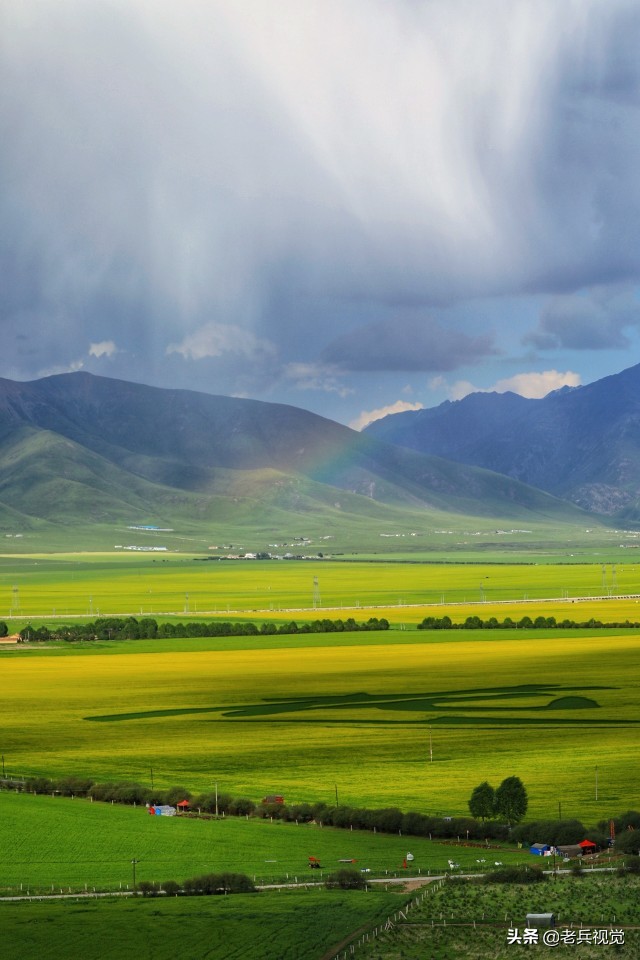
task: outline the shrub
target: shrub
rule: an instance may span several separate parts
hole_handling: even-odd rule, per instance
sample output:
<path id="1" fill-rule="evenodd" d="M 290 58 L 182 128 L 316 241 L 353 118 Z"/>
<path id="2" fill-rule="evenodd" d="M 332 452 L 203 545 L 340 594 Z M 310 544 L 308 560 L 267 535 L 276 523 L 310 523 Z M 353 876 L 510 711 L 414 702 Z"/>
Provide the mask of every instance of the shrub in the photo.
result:
<path id="1" fill-rule="evenodd" d="M 627 854 L 640 854 L 640 831 L 636 830 L 627 830 L 617 836 L 615 843 L 615 848 L 617 852 Z"/>
<path id="2" fill-rule="evenodd" d="M 26 785 L 26 790 L 38 794 L 49 794 L 54 792 L 55 787 L 54 783 L 51 779 L 44 777 L 27 778 Z"/>
<path id="3" fill-rule="evenodd" d="M 640 828 L 640 814 L 636 811 L 628 811 L 619 818 L 616 818 L 615 822 L 616 832 L 619 833 L 630 828 L 636 830 Z"/>
<path id="4" fill-rule="evenodd" d="M 55 789 L 64 796 L 86 796 L 92 786 L 93 781 L 87 778 L 68 776 L 60 779 L 55 782 Z"/>
<path id="5" fill-rule="evenodd" d="M 150 881 L 141 881 L 138 885 L 137 890 L 145 897 L 157 897 L 161 890 L 161 887 L 157 883 Z"/>
<path id="6" fill-rule="evenodd" d="M 177 896 L 181 889 L 179 884 L 174 880 L 170 880 L 162 883 L 161 888 L 167 896 Z"/>
<path id="7" fill-rule="evenodd" d="M 511 833 L 511 839 L 515 842 L 522 842 L 528 845 L 538 842 L 546 843 L 552 845 L 561 845 L 576 844 L 585 838 L 585 828 L 581 821 L 574 819 L 567 820 L 542 820 L 534 821 L 514 827 Z M 595 837 L 588 837 L 598 843 Z"/>
<path id="8" fill-rule="evenodd" d="M 190 791 L 181 786 L 172 786 L 166 792 L 166 797 L 165 802 L 173 807 L 178 803 L 185 800 L 192 801 L 192 795 Z"/>
<path id="9" fill-rule="evenodd" d="M 371 823 L 378 829 L 384 832 L 391 833 L 396 833 L 402 828 L 403 815 L 401 810 L 393 807 L 371 811 Z M 364 818 L 360 817 L 359 822 Z M 354 821 L 354 827 L 357 825 Z"/>
<path id="10" fill-rule="evenodd" d="M 150 789 L 139 784 L 133 783 L 129 784 L 118 784 L 114 789 L 112 798 L 118 803 L 133 805 L 134 804 L 143 805 L 151 801 L 152 797 Z"/>
<path id="11" fill-rule="evenodd" d="M 245 798 L 234 798 L 229 805 L 229 812 L 231 815 L 242 816 L 250 815 L 254 812 L 256 805 L 251 799 Z"/>
<path id="12" fill-rule="evenodd" d="M 290 821 L 310 822 L 313 818 L 313 810 L 311 805 L 307 803 L 302 803 L 300 804 L 295 804 L 288 807 L 286 813 L 286 819 Z"/>
<path id="13" fill-rule="evenodd" d="M 276 819 L 288 819 L 288 810 L 285 804 L 274 802 L 269 803 L 262 803 L 256 806 L 253 813 L 258 817 L 265 819 L 271 818 Z"/>
<path id="14" fill-rule="evenodd" d="M 219 895 L 235 893 L 243 893 L 256 892 L 255 886 L 250 878 L 244 874 L 228 873 L 208 874 L 185 880 L 183 887 L 184 893 L 188 895 Z"/>
<path id="15" fill-rule="evenodd" d="M 200 809 L 208 813 L 216 813 L 216 798 L 215 793 L 208 793 L 198 796 L 193 800 L 192 805 L 193 809 Z M 217 798 L 217 809 L 220 814 L 229 812 L 234 799 L 228 794 L 220 793 Z M 188 799 L 186 796 L 180 799 Z"/>
<path id="16" fill-rule="evenodd" d="M 328 889 L 364 889 L 366 886 L 366 881 L 361 873 L 355 870 L 345 868 L 329 875 L 324 883 Z"/>

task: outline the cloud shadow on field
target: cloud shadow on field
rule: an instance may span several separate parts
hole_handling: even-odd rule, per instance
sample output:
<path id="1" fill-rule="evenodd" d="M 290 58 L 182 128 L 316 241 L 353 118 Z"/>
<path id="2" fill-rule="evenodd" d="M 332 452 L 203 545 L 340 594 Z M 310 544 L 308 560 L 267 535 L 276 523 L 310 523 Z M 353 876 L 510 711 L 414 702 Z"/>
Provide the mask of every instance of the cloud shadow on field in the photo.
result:
<path id="1" fill-rule="evenodd" d="M 558 712 L 591 711 L 601 709 L 598 701 L 582 694 L 589 692 L 617 689 L 604 686 L 568 686 L 552 683 L 542 683 L 502 687 L 489 687 L 415 694 L 375 694 L 362 693 L 276 698 L 266 698 L 260 702 L 236 706 L 189 707 L 89 716 L 83 719 L 99 722 L 110 722 L 208 714 L 217 714 L 216 721 L 236 722 L 267 721 L 298 723 L 311 721 L 300 718 L 299 714 L 319 711 L 350 710 L 350 716 L 343 718 L 321 718 L 322 723 L 370 723 L 508 724 L 607 724 L 634 724 L 640 721 L 633 719 L 604 719 L 592 717 L 554 716 Z M 357 717 L 358 711 L 374 709 L 385 712 L 426 714 L 430 715 L 409 719 Z M 545 713 L 545 717 L 531 715 Z"/>

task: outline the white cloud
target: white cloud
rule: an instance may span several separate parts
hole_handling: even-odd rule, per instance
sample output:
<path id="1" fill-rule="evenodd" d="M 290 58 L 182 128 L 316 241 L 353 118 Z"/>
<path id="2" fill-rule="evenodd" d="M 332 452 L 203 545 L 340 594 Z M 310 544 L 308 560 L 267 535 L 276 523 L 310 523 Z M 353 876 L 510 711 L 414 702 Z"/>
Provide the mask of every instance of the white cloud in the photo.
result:
<path id="1" fill-rule="evenodd" d="M 228 353 L 239 355 L 248 358 L 275 356 L 275 348 L 270 341 L 258 338 L 251 332 L 234 325 L 218 323 L 208 323 L 186 337 L 179 343 L 171 343 L 166 350 L 166 355 L 179 354 L 185 359 L 196 360 L 219 357 Z"/>
<path id="2" fill-rule="evenodd" d="M 359 416 L 348 424 L 352 429 L 361 430 L 369 424 L 388 415 L 409 411 L 413 411 L 423 409 L 423 405 L 420 402 L 412 403 L 405 401 L 399 400 L 387 406 L 369 411 L 362 411 Z"/>
<path id="3" fill-rule="evenodd" d="M 540 372 L 535 371 L 517 374 L 509 378 L 499 380 L 492 386 L 488 388 L 475 387 L 470 381 L 463 380 L 457 381 L 448 387 L 441 378 L 437 378 L 437 387 L 447 386 L 447 392 L 451 400 L 459 400 L 471 393 L 478 392 L 513 392 L 527 398 L 536 399 L 542 398 L 551 392 L 566 386 L 574 387 L 581 385 L 581 375 L 572 371 L 560 372 L 554 369 Z"/>
<path id="4" fill-rule="evenodd" d="M 120 351 L 113 340 L 109 340 L 90 344 L 89 352 L 89 356 L 97 358 L 105 357 L 110 358 Z"/>
<path id="5" fill-rule="evenodd" d="M 581 384 L 581 375 L 572 371 L 561 372 L 554 370 L 539 372 L 531 372 L 518 374 L 510 378 L 497 381 L 491 389 L 496 392 L 501 393 L 511 391 L 524 397 L 539 399 L 551 392 L 565 386 L 575 387 Z"/>

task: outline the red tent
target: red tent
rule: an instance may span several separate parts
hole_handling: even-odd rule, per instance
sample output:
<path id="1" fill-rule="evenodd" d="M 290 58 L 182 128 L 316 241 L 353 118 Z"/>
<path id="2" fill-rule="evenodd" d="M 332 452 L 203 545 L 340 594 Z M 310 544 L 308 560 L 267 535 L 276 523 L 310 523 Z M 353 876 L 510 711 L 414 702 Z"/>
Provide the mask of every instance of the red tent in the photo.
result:
<path id="1" fill-rule="evenodd" d="M 185 809 L 190 806 L 190 803 L 186 799 L 177 803 L 177 807 L 180 808 Z"/>
<path id="2" fill-rule="evenodd" d="M 586 839 L 579 843 L 579 845 L 583 850 L 583 852 L 592 852 L 597 849 L 597 845 L 593 842 Z"/>

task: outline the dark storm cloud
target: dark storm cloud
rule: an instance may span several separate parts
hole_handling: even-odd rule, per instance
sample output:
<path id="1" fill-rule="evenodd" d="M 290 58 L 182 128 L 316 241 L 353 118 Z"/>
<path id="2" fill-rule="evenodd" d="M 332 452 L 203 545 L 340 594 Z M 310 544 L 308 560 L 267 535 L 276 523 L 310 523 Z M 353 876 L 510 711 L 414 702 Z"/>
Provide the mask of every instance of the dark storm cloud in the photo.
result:
<path id="1" fill-rule="evenodd" d="M 640 327 L 640 301 L 631 290 L 610 290 L 601 288 L 576 295 L 563 295 L 552 298 L 544 308 L 537 329 L 524 337 L 523 342 L 542 350 L 562 348 L 579 350 L 624 349 L 630 345 L 630 340 L 625 331 Z"/>
<path id="2" fill-rule="evenodd" d="M 386 370 L 399 371 L 448 372 L 498 353 L 490 336 L 471 337 L 457 330 L 445 328 L 430 318 L 413 318 L 367 325 L 333 341 L 324 352 L 322 358 L 325 363 L 348 371 L 377 371 Z"/>
<path id="3" fill-rule="evenodd" d="M 161 382 L 177 376 L 187 384 L 224 391 L 263 389 L 268 382 L 332 384 L 323 377 L 291 378 L 291 369 L 336 364 L 344 370 L 448 370 L 493 355 L 482 310 L 463 336 L 427 320 L 393 327 L 397 305 L 429 306 L 504 294 L 570 293 L 582 287 L 637 280 L 640 254 L 640 115 L 638 108 L 640 13 L 635 0 L 560 2 L 553 0 L 426 0 L 284 0 L 184 0 L 107 0 L 99 4 L 70 0 L 6 0 L 0 15 L 0 325 L 29 335 L 29 352 L 3 337 L 3 375 L 22 377 L 74 366 Z M 557 306 L 530 337 L 536 345 L 598 344 L 597 319 L 565 317 Z M 611 320 L 607 343 L 625 343 L 624 327 Z"/>

